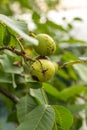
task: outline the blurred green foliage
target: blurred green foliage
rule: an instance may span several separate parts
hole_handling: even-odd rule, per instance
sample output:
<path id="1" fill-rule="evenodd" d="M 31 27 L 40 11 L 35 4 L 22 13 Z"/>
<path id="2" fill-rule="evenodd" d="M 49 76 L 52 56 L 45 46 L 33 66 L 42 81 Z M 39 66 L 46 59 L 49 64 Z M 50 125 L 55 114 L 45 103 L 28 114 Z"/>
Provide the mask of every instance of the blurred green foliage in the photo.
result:
<path id="1" fill-rule="evenodd" d="M 87 65 L 77 65 L 65 67 L 57 71 L 53 79 L 46 83 L 39 84 L 38 82 L 33 82 L 30 77 L 29 69 L 30 65 L 30 62 L 25 61 L 22 57 L 12 53 L 8 50 L 3 50 L 5 51 L 0 51 L 0 86 L 10 93 L 17 96 L 21 98 L 19 103 L 16 108 L 15 104 L 13 103 L 7 98 L 0 93 L 0 130 L 14 130 L 18 124 L 18 119 L 20 123 L 22 120 L 26 120 L 29 118 L 26 116 L 30 111 L 30 116 L 33 117 L 33 111 L 36 116 L 36 118 L 38 113 L 40 119 L 39 110 L 43 111 L 45 109 L 44 115 L 39 125 L 43 125 L 45 119 L 48 124 L 52 123 L 50 119 L 54 121 L 54 117 L 53 108 L 55 108 L 56 112 L 56 118 L 58 130 L 76 130 L 80 128 L 82 124 L 83 120 L 79 112 L 83 110 L 86 112 L 87 110 L 87 87 L 86 89 L 87 83 Z M 8 25 L 7 20 L 4 24 L 4 20 L 0 18 L 0 47 L 6 46 L 7 47 L 12 47 L 21 50 L 20 44 L 18 40 L 20 38 L 20 29 L 22 32 L 23 38 L 25 38 L 24 34 L 29 35 L 31 31 L 35 34 L 44 33 L 48 34 L 56 41 L 57 49 L 54 55 L 50 56 L 50 59 L 58 63 L 58 64 L 62 64 L 68 62 L 78 60 L 82 58 L 86 61 L 87 53 L 86 48 L 87 46 L 85 41 L 77 39 L 69 33 L 73 30 L 73 22 L 78 22 L 78 21 L 82 22 L 82 19 L 77 17 L 72 20 L 71 22 L 67 22 L 64 17 L 63 20 L 66 26 L 59 25 L 48 19 L 47 15 L 46 15 L 49 10 L 53 9 L 55 10 L 59 3 L 59 0 L 44 0 L 41 5 L 38 0 L 16 0 L 18 1 L 10 0 L 0 0 L 0 14 L 6 15 L 11 17 L 15 21 L 10 23 L 13 28 Z M 20 11 L 19 16 L 27 12 L 31 15 L 31 19 L 36 28 L 33 29 L 29 29 L 28 26 L 24 20 L 20 20 L 16 21 L 15 16 L 17 15 L 12 8 L 14 4 L 19 5 L 19 9 Z M 38 56 L 33 49 L 33 45 L 29 41 L 21 40 L 23 47 L 28 49 L 29 56 L 34 57 Z M 41 91 L 38 87 L 42 85 L 46 93 L 43 93 L 48 101 L 49 104 L 54 107 L 49 107 L 43 106 L 44 102 Z M 18 128 L 17 130 L 21 130 L 23 124 L 27 126 L 29 122 L 23 122 Z M 76 100 L 79 98 L 83 100 L 83 104 L 82 105 Z M 14 26 L 19 29 L 19 31 L 14 31 Z M 52 128 L 47 126 L 46 130 L 51 130 Z M 66 120 L 69 120 L 71 123 L 67 124 Z M 71 120 L 73 115 L 74 121 Z M 53 130 L 56 130 L 54 125 Z M 35 106 L 40 105 L 38 108 Z M 34 85 L 36 88 L 38 89 L 34 89 Z M 38 130 L 39 130 L 40 126 L 38 126 Z M 46 117 L 48 113 L 48 118 Z M 35 119 L 35 124 L 37 118 Z M 41 129 L 44 130 L 44 127 Z M 86 116 L 87 119 L 87 113 Z M 24 114 L 25 113 L 25 118 Z"/>

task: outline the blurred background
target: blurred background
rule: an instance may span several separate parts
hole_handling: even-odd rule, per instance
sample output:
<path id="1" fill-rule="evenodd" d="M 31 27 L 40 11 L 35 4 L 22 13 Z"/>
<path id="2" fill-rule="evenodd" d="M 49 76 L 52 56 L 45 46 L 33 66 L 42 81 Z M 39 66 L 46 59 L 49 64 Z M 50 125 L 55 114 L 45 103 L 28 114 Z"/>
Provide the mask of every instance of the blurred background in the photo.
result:
<path id="1" fill-rule="evenodd" d="M 34 32 L 35 34 L 42 33 L 46 33 L 53 37 L 53 38 L 56 42 L 57 46 L 57 50 L 55 54 L 52 56 L 50 58 L 57 62 L 61 61 L 64 62 L 70 61 L 76 59 L 77 57 L 82 59 L 87 60 L 87 8 L 87 0 L 0 0 L 0 14 L 3 14 L 8 16 L 15 20 L 23 21 L 27 24 L 29 31 L 30 32 Z M 69 69 L 65 68 L 65 69 L 60 71 L 55 77 L 52 82 L 53 85 L 60 91 L 68 87 L 79 85 L 87 86 L 87 67 L 82 65 L 74 65 L 74 66 L 69 68 Z M 9 104 L 6 98 L 4 103 L 1 97 L 0 102 L 0 130 L 14 130 L 16 125 L 16 124 L 12 122 L 12 124 L 10 121 L 16 120 L 10 117 L 13 117 L 11 111 L 14 110 L 9 107 L 12 106 L 10 102 Z M 85 111 L 81 111 L 83 112 L 77 114 L 75 110 L 77 110 L 76 108 L 74 111 L 75 120 L 74 124 L 71 129 L 72 130 L 87 130 L 87 124 L 86 126 L 87 118 L 87 112 L 85 115 Z M 78 104 L 82 104 L 86 103 L 87 99 L 87 94 L 85 94 L 85 96 L 86 100 L 78 98 L 79 99 L 77 99 L 69 97 L 71 98 L 65 101 L 67 102 L 62 102 L 63 105 L 70 104 L 68 105 Z M 31 55 L 32 50 L 28 50 L 28 43 L 24 43 L 24 44 L 27 48 L 27 52 Z M 52 100 L 50 100 L 51 103 L 54 102 L 56 103 L 58 101 Z M 87 110 L 87 103 L 86 105 L 86 112 Z M 7 123 L 7 118 L 8 120 L 9 123 Z M 48 96 L 50 98 L 49 93 Z"/>

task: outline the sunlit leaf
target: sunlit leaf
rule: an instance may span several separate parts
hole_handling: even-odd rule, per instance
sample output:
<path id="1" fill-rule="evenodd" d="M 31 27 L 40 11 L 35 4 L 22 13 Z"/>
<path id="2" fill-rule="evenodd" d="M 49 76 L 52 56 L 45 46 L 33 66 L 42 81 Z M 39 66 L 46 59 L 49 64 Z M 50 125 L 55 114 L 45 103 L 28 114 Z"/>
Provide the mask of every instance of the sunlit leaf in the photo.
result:
<path id="1" fill-rule="evenodd" d="M 47 19 L 46 24 L 52 28 L 53 28 L 57 30 L 64 31 L 62 32 L 67 32 L 67 30 L 61 25 L 55 23 L 49 20 L 48 21 Z"/>
<path id="2" fill-rule="evenodd" d="M 72 86 L 70 87 L 65 89 L 60 92 L 58 96 L 59 96 L 60 99 L 65 100 L 70 99 L 68 98 L 73 97 L 77 95 L 86 90 L 87 90 L 87 88 L 84 86 Z"/>
<path id="3" fill-rule="evenodd" d="M 57 89 L 51 85 L 46 83 L 43 83 L 44 90 L 49 94 L 50 94 L 55 97 L 58 97 L 59 93 Z"/>
<path id="4" fill-rule="evenodd" d="M 61 42 L 73 44 L 80 43 L 85 43 L 85 40 L 83 40 L 72 38 L 67 39 L 69 40 L 62 40 Z"/>
<path id="5" fill-rule="evenodd" d="M 0 46 L 4 45 L 3 44 L 4 35 L 5 29 L 4 25 L 0 24 Z"/>
<path id="6" fill-rule="evenodd" d="M 55 111 L 56 121 L 59 125 L 61 129 L 66 130 L 70 130 L 70 128 L 72 125 L 73 121 L 73 117 L 70 111 L 66 108 L 62 106 L 58 105 L 54 105 L 53 107 Z"/>
<path id="7" fill-rule="evenodd" d="M 63 56 L 62 54 L 62 59 L 65 61 L 70 62 L 68 61 L 73 61 L 78 60 L 78 57 L 76 56 L 70 52 L 66 51 L 65 50 Z"/>
<path id="8" fill-rule="evenodd" d="M 74 65 L 74 68 L 80 77 L 84 82 L 87 82 L 87 66 L 86 65 L 82 65 L 78 64 L 80 65 Z"/>
<path id="9" fill-rule="evenodd" d="M 24 32 L 23 27 L 23 23 L 21 27 L 21 25 L 22 24 L 16 21 L 14 21 L 8 17 L 4 15 L 0 14 L 0 21 L 4 22 L 5 24 L 17 33 L 23 38 L 29 42 L 30 43 L 37 45 L 38 43 L 39 42 L 35 39 L 31 37 L 27 34 Z"/>

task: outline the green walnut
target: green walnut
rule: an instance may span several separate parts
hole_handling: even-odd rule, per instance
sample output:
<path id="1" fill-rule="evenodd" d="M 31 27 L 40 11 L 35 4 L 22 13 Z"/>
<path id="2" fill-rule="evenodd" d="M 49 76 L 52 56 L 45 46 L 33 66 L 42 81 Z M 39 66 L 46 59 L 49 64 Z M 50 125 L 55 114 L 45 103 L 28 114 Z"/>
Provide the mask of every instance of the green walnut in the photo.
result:
<path id="1" fill-rule="evenodd" d="M 31 65 L 30 70 L 31 75 L 34 80 L 38 81 L 45 82 L 49 80 L 54 76 L 55 72 L 55 68 L 53 64 L 50 60 L 44 59 L 40 59 L 38 60 L 37 60 Z"/>
<path id="2" fill-rule="evenodd" d="M 54 53 L 56 49 L 56 45 L 54 41 L 49 35 L 45 34 L 38 34 L 36 37 L 36 38 L 39 42 L 37 46 L 34 46 L 35 51 L 40 55 L 42 56 L 46 56 L 50 55 Z"/>
<path id="3" fill-rule="evenodd" d="M 58 64 L 55 62 L 53 62 L 53 64 L 55 68 L 55 74 L 58 70 Z"/>

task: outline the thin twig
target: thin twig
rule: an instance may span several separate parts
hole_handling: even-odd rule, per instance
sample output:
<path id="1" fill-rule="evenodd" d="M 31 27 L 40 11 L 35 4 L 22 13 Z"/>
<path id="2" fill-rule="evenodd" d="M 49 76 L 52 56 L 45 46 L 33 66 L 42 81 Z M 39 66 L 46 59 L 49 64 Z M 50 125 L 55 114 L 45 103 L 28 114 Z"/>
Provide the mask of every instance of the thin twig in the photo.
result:
<path id="1" fill-rule="evenodd" d="M 16 96 L 10 93 L 5 89 L 2 87 L 0 87 L 0 93 L 1 93 L 7 97 L 14 103 L 16 104 L 19 100 L 20 99 Z"/>
<path id="2" fill-rule="evenodd" d="M 17 40 L 20 47 L 21 47 L 21 51 L 25 53 L 24 47 L 22 45 L 19 38 L 16 38 L 16 40 Z"/>
<path id="3" fill-rule="evenodd" d="M 21 56 L 28 61 L 29 60 L 33 62 L 36 60 L 32 58 L 27 55 L 26 53 L 16 49 L 12 47 L 2 46 L 4 47 L 0 47 L 0 51 L 4 50 L 8 50 L 14 53 L 19 56 Z"/>
<path id="4" fill-rule="evenodd" d="M 30 36 L 31 36 L 35 38 L 36 38 L 36 35 L 32 32 L 30 30 L 29 35 Z"/>
<path id="5" fill-rule="evenodd" d="M 64 67 L 65 67 L 76 64 L 82 64 L 87 65 L 87 60 L 76 60 L 78 61 L 73 61 L 67 62 L 61 65 L 59 65 L 59 69 L 63 68 Z"/>

